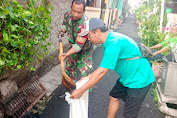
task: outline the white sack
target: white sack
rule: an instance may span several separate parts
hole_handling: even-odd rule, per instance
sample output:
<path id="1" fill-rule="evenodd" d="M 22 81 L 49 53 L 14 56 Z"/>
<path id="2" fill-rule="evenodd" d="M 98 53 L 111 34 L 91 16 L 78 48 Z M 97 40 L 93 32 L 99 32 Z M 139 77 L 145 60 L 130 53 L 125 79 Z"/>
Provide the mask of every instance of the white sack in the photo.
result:
<path id="1" fill-rule="evenodd" d="M 70 93 L 68 92 L 64 93 L 66 94 L 65 99 L 68 103 L 70 106 L 70 111 L 69 118 L 88 118 L 88 97 L 89 93 L 88 95 L 88 90 L 84 92 L 82 96 L 78 99 L 71 99 L 70 97 Z M 76 82 L 76 89 L 77 89 L 83 86 L 88 80 L 84 80 L 80 82 Z"/>

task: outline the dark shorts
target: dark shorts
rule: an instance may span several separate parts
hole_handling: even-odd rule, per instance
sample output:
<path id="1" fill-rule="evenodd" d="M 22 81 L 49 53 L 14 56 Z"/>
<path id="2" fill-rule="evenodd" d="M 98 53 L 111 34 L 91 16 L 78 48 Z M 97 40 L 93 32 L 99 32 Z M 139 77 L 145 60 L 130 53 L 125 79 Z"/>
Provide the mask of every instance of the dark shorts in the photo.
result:
<path id="1" fill-rule="evenodd" d="M 112 89 L 109 95 L 113 97 L 118 99 L 122 99 L 125 103 L 124 110 L 124 117 L 127 118 L 137 118 L 139 112 L 141 107 L 142 103 L 143 102 L 146 95 L 150 88 L 151 84 L 143 88 L 138 89 L 134 88 L 130 88 L 123 86 L 123 84 L 119 82 L 119 79 L 118 79 L 116 84 L 115 85 Z"/>

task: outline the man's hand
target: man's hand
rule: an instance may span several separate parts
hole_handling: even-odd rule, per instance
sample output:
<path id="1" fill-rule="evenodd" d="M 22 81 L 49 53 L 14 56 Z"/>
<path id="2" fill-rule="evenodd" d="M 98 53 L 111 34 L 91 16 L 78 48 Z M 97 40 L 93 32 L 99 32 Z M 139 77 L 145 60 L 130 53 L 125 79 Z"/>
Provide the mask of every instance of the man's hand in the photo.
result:
<path id="1" fill-rule="evenodd" d="M 66 30 L 65 29 L 61 29 L 61 36 L 63 37 L 66 32 Z"/>
<path id="2" fill-rule="evenodd" d="M 67 54 L 66 53 L 62 53 L 61 55 L 60 53 L 58 57 L 60 61 L 62 56 L 63 60 L 67 57 Z"/>
<path id="3" fill-rule="evenodd" d="M 63 37 L 66 31 L 63 29 L 61 31 L 61 37 Z M 59 32 L 57 32 L 57 36 L 59 39 Z"/>
<path id="4" fill-rule="evenodd" d="M 73 91 L 70 97 L 72 99 L 78 99 L 82 96 L 83 92 L 80 91 L 80 89 L 77 89 Z"/>
<path id="5" fill-rule="evenodd" d="M 61 37 L 63 37 L 65 33 L 62 31 L 61 32 Z"/>

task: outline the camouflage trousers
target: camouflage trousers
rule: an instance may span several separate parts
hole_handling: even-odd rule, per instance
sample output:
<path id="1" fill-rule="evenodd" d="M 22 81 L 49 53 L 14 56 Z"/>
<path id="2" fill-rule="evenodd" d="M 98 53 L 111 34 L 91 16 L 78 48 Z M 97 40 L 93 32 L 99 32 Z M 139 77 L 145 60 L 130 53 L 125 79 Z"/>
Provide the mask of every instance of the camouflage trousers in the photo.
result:
<path id="1" fill-rule="evenodd" d="M 91 51 L 90 51 L 86 52 L 87 53 L 80 55 L 82 54 L 75 54 L 71 55 L 66 58 L 66 67 L 65 65 L 66 72 L 71 79 L 75 82 L 76 82 L 77 70 L 78 70 L 78 68 L 81 73 L 81 77 L 83 77 L 87 76 L 91 73 L 92 67 L 92 58 Z"/>

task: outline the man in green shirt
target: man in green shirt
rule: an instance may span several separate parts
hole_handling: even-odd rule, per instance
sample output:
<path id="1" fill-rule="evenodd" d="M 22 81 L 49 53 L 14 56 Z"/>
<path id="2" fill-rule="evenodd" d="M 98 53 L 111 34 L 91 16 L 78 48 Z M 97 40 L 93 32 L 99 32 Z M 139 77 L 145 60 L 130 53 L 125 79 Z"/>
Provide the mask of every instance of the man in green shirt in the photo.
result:
<path id="1" fill-rule="evenodd" d="M 66 72 L 75 83 L 76 81 L 76 75 L 77 69 L 79 69 L 82 77 L 86 76 L 91 73 L 92 67 L 92 44 L 91 42 L 87 40 L 87 36 L 82 38 L 76 35 L 84 28 L 84 22 L 89 19 L 84 15 L 85 11 L 86 3 L 85 5 L 85 0 L 73 0 L 71 5 L 71 9 L 70 9 L 64 14 L 64 18 L 63 23 L 61 29 L 61 33 L 62 37 L 66 32 L 68 36 L 69 37 L 68 42 L 69 40 L 68 51 L 67 53 L 59 54 L 65 59 L 66 57 Z"/>
<path id="2" fill-rule="evenodd" d="M 96 44 L 100 43 L 103 44 L 104 50 L 104 55 L 100 65 L 93 73 L 86 77 L 84 77 L 80 80 L 87 79 L 89 79 L 87 83 L 80 88 L 76 90 L 72 91 L 71 98 L 75 99 L 76 98 L 80 98 L 83 93 L 88 89 L 98 83 L 102 78 L 108 71 L 109 69 L 114 70 L 120 75 L 120 79 L 117 80 L 117 82 L 113 88 L 110 93 L 110 99 L 107 118 L 114 118 L 119 108 L 119 99 L 121 99 L 125 102 L 124 113 L 124 117 L 127 118 L 137 118 L 142 103 L 151 85 L 155 80 L 153 72 L 149 63 L 147 59 L 146 58 L 142 58 L 141 59 L 142 55 L 138 46 L 135 42 L 135 41 L 128 37 L 119 33 L 109 32 L 105 26 L 103 21 L 97 18 L 93 18 L 88 21 L 86 21 L 85 26 L 85 30 L 84 30 L 80 33 L 77 35 L 83 36 L 87 35 L 89 40 L 93 43 Z M 140 58 L 135 58 L 138 57 Z"/>

